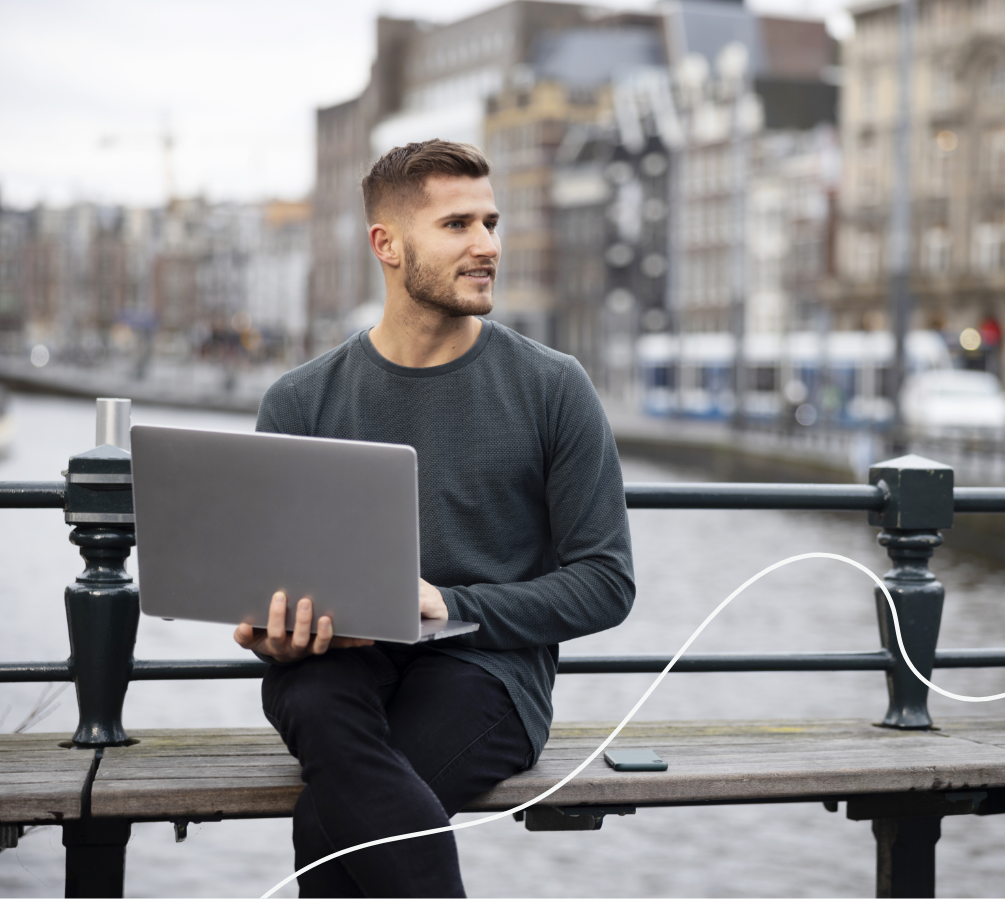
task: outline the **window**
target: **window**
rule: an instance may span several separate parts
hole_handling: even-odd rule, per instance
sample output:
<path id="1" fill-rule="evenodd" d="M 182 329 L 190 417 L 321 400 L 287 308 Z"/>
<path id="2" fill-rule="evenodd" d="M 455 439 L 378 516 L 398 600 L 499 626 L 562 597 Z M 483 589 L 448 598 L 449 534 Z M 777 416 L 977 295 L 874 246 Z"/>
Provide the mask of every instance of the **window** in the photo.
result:
<path id="1" fill-rule="evenodd" d="M 988 64 L 986 72 L 986 81 L 989 98 L 996 101 L 1005 100 L 1005 60 L 997 59 Z"/>
<path id="2" fill-rule="evenodd" d="M 950 266 L 951 243 L 948 230 L 941 226 L 928 229 L 923 236 L 922 251 L 922 268 L 928 275 L 942 275 L 948 273 Z"/>
<path id="3" fill-rule="evenodd" d="M 931 193 L 937 196 L 944 196 L 950 193 L 952 185 L 952 160 L 958 141 L 954 132 L 946 130 L 939 130 L 930 140 L 928 144 L 929 186 Z"/>
<path id="4" fill-rule="evenodd" d="M 776 390 L 776 368 L 768 366 L 756 366 L 753 371 L 754 391 L 769 392 Z"/>
<path id="5" fill-rule="evenodd" d="M 870 119 L 876 116 L 877 108 L 877 80 L 875 71 L 870 69 L 865 71 L 862 76 L 861 87 L 861 111 L 863 118 Z"/>
<path id="6" fill-rule="evenodd" d="M 866 134 L 861 137 L 859 160 L 859 185 L 860 201 L 865 204 L 874 204 L 878 202 L 879 178 L 879 153 L 875 134 Z"/>
<path id="7" fill-rule="evenodd" d="M 985 140 L 986 144 L 985 150 L 987 173 L 989 185 L 993 190 L 1005 190 L 1005 129 L 998 128 L 987 133 Z"/>
<path id="8" fill-rule="evenodd" d="M 997 223 L 982 223 L 974 226 L 972 250 L 972 266 L 976 272 L 987 274 L 998 272 L 1002 269 L 1002 226 Z"/>
<path id="9" fill-rule="evenodd" d="M 894 388 L 894 372 L 890 367 L 886 366 L 876 368 L 876 395 L 882 397 L 893 398 L 895 393 Z"/>
<path id="10" fill-rule="evenodd" d="M 859 280 L 867 281 L 876 279 L 880 273 L 880 246 L 878 236 L 870 232 L 859 232 L 854 242 L 852 265 L 855 275 Z"/>
<path id="11" fill-rule="evenodd" d="M 939 109 L 945 109 L 953 104 L 955 93 L 955 72 L 950 64 L 944 62 L 936 65 L 933 72 L 931 97 L 933 106 Z"/>

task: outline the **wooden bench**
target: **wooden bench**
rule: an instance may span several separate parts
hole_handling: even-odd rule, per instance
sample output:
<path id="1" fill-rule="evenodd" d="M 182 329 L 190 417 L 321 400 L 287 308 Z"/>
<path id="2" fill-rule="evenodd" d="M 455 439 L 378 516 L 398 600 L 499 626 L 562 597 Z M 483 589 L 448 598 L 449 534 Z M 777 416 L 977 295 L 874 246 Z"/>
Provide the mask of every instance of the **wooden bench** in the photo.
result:
<path id="1" fill-rule="evenodd" d="M 931 731 L 926 689 L 916 681 L 892 635 L 892 613 L 879 606 L 881 650 L 858 653 L 731 653 L 685 656 L 677 671 L 883 671 L 890 697 L 883 730 L 864 720 L 810 721 L 639 723 L 628 728 L 615 745 L 654 748 L 671 764 L 668 772 L 616 773 L 598 759 L 580 776 L 522 817 L 529 830 L 587 830 L 599 828 L 605 815 L 633 812 L 648 806 L 821 801 L 833 811 L 845 799 L 849 818 L 872 821 L 877 840 L 877 895 L 935 896 L 934 849 L 943 815 L 1005 813 L 1005 721 L 956 718 Z M 172 820 L 181 836 L 188 821 L 289 815 L 302 788 L 297 765 L 271 730 L 133 732 L 133 746 L 71 750 L 62 735 L 0 736 L 0 848 L 16 843 L 19 828 L 30 823 L 61 823 L 66 850 L 67 895 L 122 895 L 126 846 L 132 821 Z M 71 457 L 66 482 L 0 485 L 0 506 L 63 509 L 88 567 L 67 591 L 66 606 L 74 657 L 67 661 L 0 663 L 0 681 L 75 680 L 80 708 L 77 743 L 98 747 L 123 741 L 121 710 L 129 680 L 258 677 L 264 666 L 252 660 L 133 660 L 139 597 L 124 566 L 134 537 L 121 523 L 132 515 L 128 459 L 110 447 Z M 870 485 L 635 484 L 625 487 L 628 508 L 827 509 L 868 512 L 894 565 L 884 580 L 900 613 L 905 651 L 922 672 L 943 667 L 1005 667 L 1005 649 L 936 650 L 943 590 L 927 569 L 927 560 L 957 513 L 1005 512 L 1005 488 L 953 488 L 952 469 L 908 455 L 870 468 Z M 539 764 L 474 799 L 466 812 L 509 810 L 556 784 L 608 735 L 610 724 L 557 725 Z M 659 672 L 667 661 L 656 657 L 574 658 L 560 659 L 558 672 Z M 94 603 L 91 584 L 101 582 L 102 602 Z"/>
<path id="2" fill-rule="evenodd" d="M 987 796 L 965 811 L 987 812 L 997 807 L 996 791 L 1005 789 L 1005 721 L 965 718 L 946 720 L 938 731 L 908 731 L 880 728 L 865 720 L 643 723 L 629 725 L 614 745 L 652 748 L 671 765 L 666 773 L 615 772 L 600 759 L 546 801 L 551 807 L 633 807 L 725 803 L 831 801 L 914 793 L 935 803 L 917 809 L 936 809 L 947 794 L 984 792 Z M 59 823 L 80 818 L 88 804 L 92 817 L 182 821 L 289 815 L 302 788 L 299 766 L 272 729 L 224 729 L 212 730 L 135 731 L 136 745 L 105 749 L 99 762 L 94 752 L 62 748 L 66 734 L 0 735 L 0 824 Z M 557 724 L 539 763 L 478 797 L 464 811 L 503 811 L 533 798 L 568 774 L 610 731 L 611 725 Z M 939 815 L 964 812 L 950 805 Z"/>

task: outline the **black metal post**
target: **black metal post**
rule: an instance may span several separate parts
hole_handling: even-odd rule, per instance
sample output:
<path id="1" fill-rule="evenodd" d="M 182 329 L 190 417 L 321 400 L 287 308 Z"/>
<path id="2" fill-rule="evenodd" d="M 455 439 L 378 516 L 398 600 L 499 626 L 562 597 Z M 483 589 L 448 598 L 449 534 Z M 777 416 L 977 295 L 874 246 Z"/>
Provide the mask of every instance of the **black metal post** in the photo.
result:
<path id="1" fill-rule="evenodd" d="M 885 528 L 877 538 L 886 549 L 894 565 L 883 578 L 896 607 L 905 649 L 919 672 L 929 679 L 933 668 L 945 590 L 928 569 L 928 559 L 943 541 L 937 529 L 951 527 L 953 516 L 953 469 L 912 454 L 872 466 L 869 481 L 889 493 L 884 511 L 869 513 L 869 523 Z M 882 645 L 894 656 L 894 666 L 886 672 L 890 705 L 882 723 L 886 726 L 908 729 L 927 729 L 933 725 L 927 707 L 928 689 L 907 667 L 897 641 L 891 611 L 883 593 L 877 586 L 875 593 Z"/>
<path id="2" fill-rule="evenodd" d="M 63 843 L 66 848 L 65 879 L 65 897 L 123 897 L 126 847 L 131 833 L 131 822 L 119 819 L 96 819 L 88 817 L 79 821 L 63 823 Z"/>
<path id="3" fill-rule="evenodd" d="M 71 665 L 75 681 L 80 720 L 72 741 L 77 745 L 92 747 L 124 744 L 128 738 L 121 721 L 122 709 L 130 678 L 139 614 L 138 591 L 123 566 L 135 541 L 132 532 L 123 528 L 77 526 L 70 534 L 70 541 L 79 547 L 86 564 L 85 570 L 64 593 L 71 648 Z"/>
<path id="4" fill-rule="evenodd" d="M 122 724 L 122 709 L 133 666 L 133 654 L 139 618 L 138 590 L 123 566 L 135 542 L 130 453 L 106 444 L 69 459 L 66 488 L 66 522 L 74 526 L 69 538 L 85 559 L 85 570 L 64 592 L 71 651 L 69 668 L 75 682 L 80 720 L 72 741 L 78 746 L 97 749 L 84 793 L 80 820 L 63 824 L 63 842 L 66 847 L 65 892 L 66 897 L 119 897 L 123 895 L 126 849 L 132 822 L 120 819 L 93 819 L 90 814 L 90 790 L 100 762 L 102 746 L 126 744 L 128 738 Z"/>
<path id="5" fill-rule="evenodd" d="M 941 837 L 941 817 L 905 817 L 901 818 L 881 818 L 873 820 L 872 827 L 877 842 L 877 872 L 876 897 L 910 897 L 918 899 L 922 897 L 935 897 L 935 845 Z"/>
<path id="6" fill-rule="evenodd" d="M 66 589 L 65 600 L 71 650 L 70 664 L 76 686 L 80 720 L 72 741 L 79 746 L 95 747 L 122 744 L 128 740 L 120 718 L 133 663 L 133 653 L 139 617 L 138 589 L 123 567 L 134 542 L 130 453 L 107 444 L 71 458 L 67 476 L 67 523 L 75 525 L 69 540 L 79 547 L 86 564 L 84 572 Z"/>

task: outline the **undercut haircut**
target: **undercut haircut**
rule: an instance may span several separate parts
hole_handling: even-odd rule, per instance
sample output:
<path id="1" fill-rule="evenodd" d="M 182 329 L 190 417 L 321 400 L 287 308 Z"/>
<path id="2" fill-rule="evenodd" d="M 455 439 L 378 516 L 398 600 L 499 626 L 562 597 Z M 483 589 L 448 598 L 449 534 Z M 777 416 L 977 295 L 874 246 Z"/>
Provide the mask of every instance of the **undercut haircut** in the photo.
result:
<path id="1" fill-rule="evenodd" d="M 372 225 L 389 212 L 409 212 L 421 204 L 426 196 L 425 187 L 427 179 L 434 176 L 482 178 L 490 174 L 490 166 L 482 152 L 474 145 L 435 139 L 394 148 L 377 160 L 362 181 L 364 209 L 368 225 Z"/>

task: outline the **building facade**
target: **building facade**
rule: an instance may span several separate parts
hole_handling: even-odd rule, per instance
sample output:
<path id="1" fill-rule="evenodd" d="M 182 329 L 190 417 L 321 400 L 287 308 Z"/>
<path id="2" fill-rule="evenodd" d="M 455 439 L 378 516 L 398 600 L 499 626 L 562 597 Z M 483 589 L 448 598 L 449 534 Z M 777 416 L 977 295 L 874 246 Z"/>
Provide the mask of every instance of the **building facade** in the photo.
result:
<path id="1" fill-rule="evenodd" d="M 919 0 L 909 72 L 911 79 L 909 190 L 911 210 L 910 255 L 911 327 L 940 330 L 968 365 L 999 368 L 1001 322 L 1005 319 L 1005 2 L 998 0 L 966 3 L 949 0 Z M 855 33 L 843 49 L 845 84 L 842 101 L 841 136 L 844 165 L 838 250 L 839 281 L 833 297 L 833 317 L 836 327 L 882 329 L 893 326 L 889 304 L 891 251 L 890 220 L 895 181 L 901 162 L 895 158 L 894 146 L 899 98 L 899 3 L 874 2 L 853 7 Z M 959 334 L 969 327 L 982 334 L 982 345 L 965 353 L 959 345 Z"/>
<path id="2" fill-rule="evenodd" d="M 310 203 L 272 201 L 259 204 L 213 204 L 194 199 L 174 201 L 165 209 L 139 209 L 81 203 L 62 209 L 0 210 L 0 350 L 14 353 L 41 343 L 60 359 L 83 364 L 98 363 L 121 354 L 147 357 L 153 353 L 183 357 L 228 345 L 239 347 L 247 357 L 278 356 L 294 364 L 304 357 L 307 316 Z"/>
<path id="3" fill-rule="evenodd" d="M 590 354 L 582 337 L 584 304 L 571 295 L 569 277 L 578 285 L 582 281 L 567 258 L 570 234 L 579 233 L 576 217 L 593 213 L 570 204 L 570 194 L 555 187 L 565 165 L 559 165 L 560 148 L 575 156 L 575 147 L 595 130 L 618 131 L 618 126 L 598 124 L 633 114 L 632 136 L 642 127 L 629 81 L 640 72 L 660 71 L 665 82 L 666 72 L 661 17 L 633 16 L 625 23 L 620 16 L 597 20 L 590 26 L 543 33 L 532 49 L 529 63 L 515 71 L 506 87 L 488 101 L 485 122 L 485 146 L 493 166 L 493 180 L 505 244 L 496 291 L 496 318 L 541 342 L 569 352 L 572 344 Z M 621 198 L 623 213 L 609 216 L 615 227 L 622 227 L 632 248 L 613 252 L 627 278 L 632 269 L 624 254 L 635 256 L 642 230 L 642 206 L 635 202 L 639 181 L 632 175 L 614 190 Z M 644 142 L 634 149 L 644 155 Z M 659 251 L 665 254 L 665 237 Z M 634 282 L 622 286 L 634 290 Z M 577 264 L 583 260 L 573 251 Z"/>

